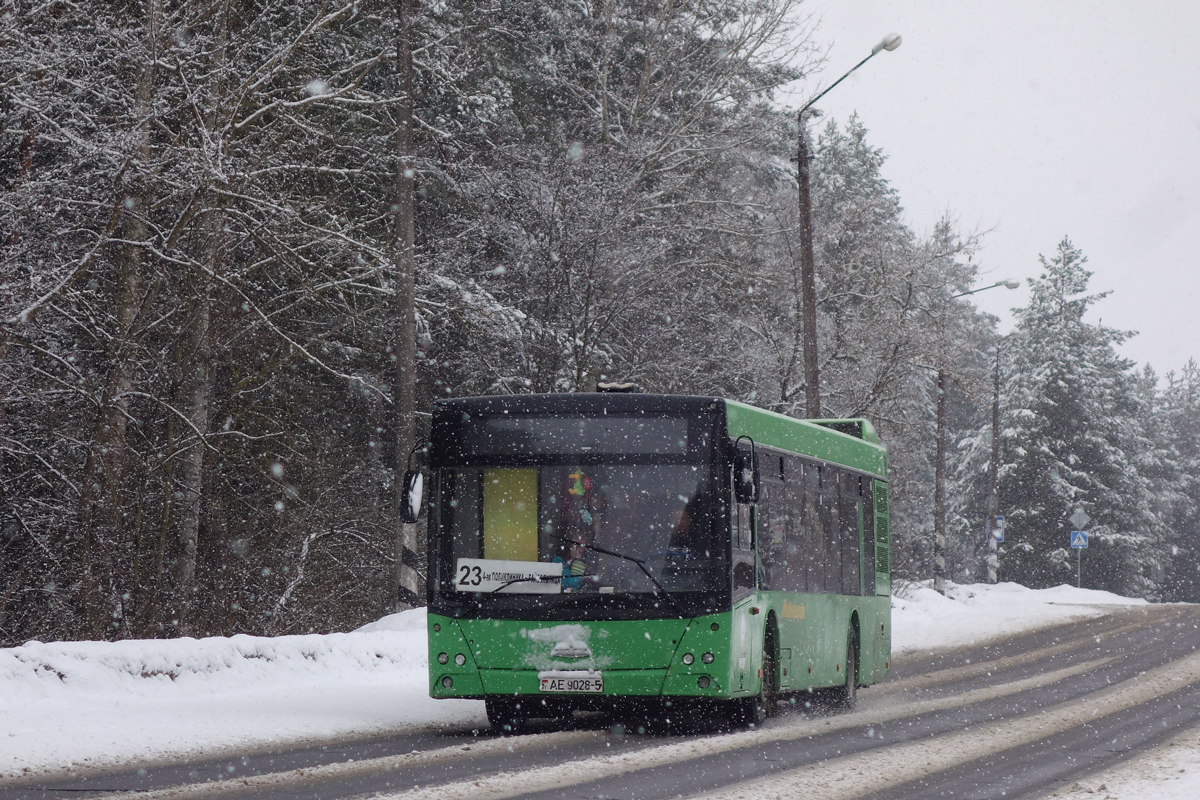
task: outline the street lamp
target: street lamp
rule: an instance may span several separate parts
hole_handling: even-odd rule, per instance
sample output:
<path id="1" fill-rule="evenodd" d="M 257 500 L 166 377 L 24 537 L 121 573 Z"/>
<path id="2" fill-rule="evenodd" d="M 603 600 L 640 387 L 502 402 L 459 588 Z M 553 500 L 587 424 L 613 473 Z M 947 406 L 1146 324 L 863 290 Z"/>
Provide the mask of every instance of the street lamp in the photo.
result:
<path id="1" fill-rule="evenodd" d="M 869 54 L 832 84 L 803 106 L 798 113 L 798 149 L 797 153 L 801 244 L 801 287 L 803 304 L 802 315 L 802 340 L 806 388 L 805 393 L 806 416 L 811 419 L 820 418 L 819 371 L 817 352 L 816 302 L 812 215 L 810 191 L 810 158 L 806 135 L 805 114 L 814 104 L 852 73 L 881 51 L 892 51 L 900 46 L 902 39 L 899 34 L 891 33 L 875 45 Z"/>
<path id="2" fill-rule="evenodd" d="M 946 519 L 945 485 L 946 457 L 946 377 L 945 366 L 939 365 L 937 379 L 935 470 L 934 567 L 934 589 L 945 595 L 945 541 Z M 996 380 L 996 394 L 993 405 L 993 441 L 991 471 L 992 476 L 998 468 L 997 436 L 999 422 L 998 418 L 999 364 L 997 353 Z M 1019 281 L 1005 280 L 990 285 L 951 296 L 951 300 L 1002 286 L 1010 290 L 1020 287 Z M 993 575 L 991 564 L 995 545 L 989 524 L 989 577 Z M 989 514 L 997 513 L 989 510 Z"/>
<path id="3" fill-rule="evenodd" d="M 1017 289 L 1020 285 L 1019 281 L 1013 280 L 1004 280 L 991 285 L 953 295 L 950 299 L 955 299 L 987 290 L 1003 286 L 1008 289 L 1013 290 Z"/>

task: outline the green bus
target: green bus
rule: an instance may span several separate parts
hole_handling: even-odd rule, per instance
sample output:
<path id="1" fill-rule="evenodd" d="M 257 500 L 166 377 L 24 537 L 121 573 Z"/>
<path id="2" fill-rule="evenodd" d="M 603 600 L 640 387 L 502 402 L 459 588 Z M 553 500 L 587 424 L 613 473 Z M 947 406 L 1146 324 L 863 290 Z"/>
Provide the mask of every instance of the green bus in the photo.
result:
<path id="1" fill-rule="evenodd" d="M 517 731 L 531 718 L 569 716 L 577 710 L 605 710 L 670 721 L 704 707 L 740 724 L 758 725 L 786 701 L 819 689 L 845 708 L 853 705 L 858 687 L 879 681 L 890 666 L 890 564 L 886 449 L 867 420 L 799 420 L 720 398 L 601 392 L 449 399 L 435 403 L 428 455 L 428 640 L 432 698 L 483 698 L 493 727 Z M 420 475 L 411 472 L 405 483 L 410 518 L 422 507 Z"/>

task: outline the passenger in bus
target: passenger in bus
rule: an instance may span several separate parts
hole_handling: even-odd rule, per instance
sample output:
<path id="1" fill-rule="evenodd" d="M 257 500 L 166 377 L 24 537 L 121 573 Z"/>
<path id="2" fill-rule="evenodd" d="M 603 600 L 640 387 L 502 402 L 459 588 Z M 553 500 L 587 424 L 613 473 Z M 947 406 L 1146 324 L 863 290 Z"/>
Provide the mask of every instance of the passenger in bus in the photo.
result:
<path id="1" fill-rule="evenodd" d="M 555 555 L 551 561 L 562 564 L 563 570 L 562 586 L 563 590 L 578 591 L 582 588 L 584 577 L 588 571 L 588 565 L 586 559 L 587 547 L 583 541 L 575 539 L 569 539 L 564 542 L 566 552 Z"/>
<path id="2" fill-rule="evenodd" d="M 690 553 L 696 550 L 696 536 L 701 535 L 700 528 L 708 513 L 708 492 L 698 491 L 690 497 L 677 514 L 668 546 L 670 551 L 681 551 Z"/>
<path id="3" fill-rule="evenodd" d="M 585 473 L 583 467 L 571 472 L 564 473 L 564 488 L 561 515 L 562 527 L 567 537 L 589 541 L 595 536 L 607 506 L 605 495 L 597 486 L 594 477 Z"/>

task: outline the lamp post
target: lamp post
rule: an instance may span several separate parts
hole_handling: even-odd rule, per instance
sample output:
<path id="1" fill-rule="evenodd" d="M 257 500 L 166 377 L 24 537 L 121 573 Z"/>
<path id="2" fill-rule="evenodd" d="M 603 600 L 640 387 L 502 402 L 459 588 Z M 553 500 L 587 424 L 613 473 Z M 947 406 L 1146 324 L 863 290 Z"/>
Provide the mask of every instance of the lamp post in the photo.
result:
<path id="1" fill-rule="evenodd" d="M 945 595 L 945 541 L 946 519 L 945 486 L 946 458 L 946 390 L 947 377 L 944 365 L 939 367 L 937 373 L 937 388 L 935 450 L 935 490 L 934 545 L 934 589 Z M 999 376 L 997 355 L 996 380 L 996 394 L 993 405 L 993 438 L 992 461 L 989 469 L 993 475 L 998 468 L 997 436 L 998 420 L 998 396 Z M 950 296 L 951 300 L 1002 286 L 1009 289 L 1016 289 L 1020 285 L 1018 281 L 1007 280 Z M 994 540 L 989 526 L 989 553 L 994 552 Z M 997 513 L 989 509 L 989 514 Z"/>
<path id="2" fill-rule="evenodd" d="M 810 191 L 810 157 L 806 134 L 805 114 L 819 100 L 852 73 L 881 51 L 892 51 L 900 46 L 903 37 L 893 32 L 875 45 L 869 54 L 800 109 L 798 113 L 798 148 L 797 153 L 801 247 L 802 341 L 805 378 L 805 402 L 806 416 L 811 419 L 820 418 L 819 371 L 817 352 L 816 301 L 812 214 Z"/>

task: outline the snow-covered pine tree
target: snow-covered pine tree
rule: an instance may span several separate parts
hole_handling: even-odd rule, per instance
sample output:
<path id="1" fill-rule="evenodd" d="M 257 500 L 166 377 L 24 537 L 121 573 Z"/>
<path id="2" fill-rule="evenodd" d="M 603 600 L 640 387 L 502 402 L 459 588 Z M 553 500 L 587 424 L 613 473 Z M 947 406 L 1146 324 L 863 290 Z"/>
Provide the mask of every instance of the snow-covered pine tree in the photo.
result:
<path id="1" fill-rule="evenodd" d="M 1002 431 L 1003 459 L 1000 474 L 1000 503 L 1008 518 L 1007 539 L 1001 555 L 1000 576 L 1040 588 L 1074 580 L 1076 562 L 1068 543 L 1073 509 L 1082 508 L 1091 519 L 1089 548 L 1082 558 L 1083 585 L 1138 596 L 1156 596 L 1155 573 L 1165 555 L 1166 529 L 1152 512 L 1149 481 L 1138 472 L 1138 454 L 1151 447 L 1142 424 L 1141 403 L 1131 362 L 1119 356 L 1114 348 L 1133 334 L 1084 321 L 1086 312 L 1108 293 L 1087 294 L 1090 275 L 1082 252 L 1064 238 L 1051 258 L 1042 257 L 1043 275 L 1032 281 L 1029 305 L 1017 311 L 1018 324 L 1007 365 Z"/>
<path id="2" fill-rule="evenodd" d="M 1155 487 L 1170 533 L 1171 556 L 1164 580 L 1163 599 L 1178 602 L 1200 602 L 1200 365 L 1192 358 L 1178 374 L 1171 372 L 1164 377 L 1166 385 L 1159 395 L 1153 418 L 1155 436 L 1161 461 L 1165 462 L 1162 477 Z"/>
<path id="3" fill-rule="evenodd" d="M 728 325 L 716 311 L 723 283 L 738 277 L 719 239 L 739 207 L 755 200 L 727 178 L 734 164 L 776 124 L 765 108 L 774 88 L 798 75 L 787 58 L 804 37 L 792 37 L 790 0 L 751 3 L 728 0 L 702 7 L 615 2 L 564 6 L 539 0 L 521 0 L 493 10 L 480 9 L 471 21 L 496 35 L 461 39 L 463 55 L 477 62 L 487 119 L 470 134 L 478 146 L 449 151 L 437 200 L 449 213 L 431 233 L 431 266 L 444 279 L 515 313 L 516 327 L 490 326 L 488 336 L 463 341 L 458 328 L 435 325 L 431 351 L 438 355 L 436 380 L 448 385 L 459 378 L 477 391 L 562 391 L 586 389 L 603 373 L 632 378 L 657 389 L 710 390 L 721 384 L 721 361 L 704 357 L 723 346 Z M 520 330 L 504 347 L 490 346 L 506 330 Z"/>

